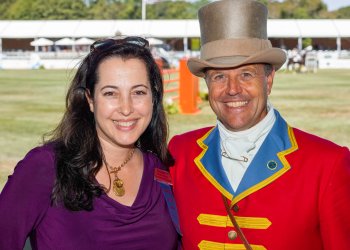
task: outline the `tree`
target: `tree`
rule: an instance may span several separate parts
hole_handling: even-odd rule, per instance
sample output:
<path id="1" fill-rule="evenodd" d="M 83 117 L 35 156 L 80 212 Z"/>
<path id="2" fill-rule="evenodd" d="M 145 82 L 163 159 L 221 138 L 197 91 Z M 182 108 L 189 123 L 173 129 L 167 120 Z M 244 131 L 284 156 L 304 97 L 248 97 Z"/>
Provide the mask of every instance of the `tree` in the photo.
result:
<path id="1" fill-rule="evenodd" d="M 148 4 L 147 7 L 147 19 L 191 19 L 196 18 L 196 13 L 193 12 L 191 7 L 191 3 L 184 1 L 162 1 L 152 4 Z"/>
<path id="2" fill-rule="evenodd" d="M 33 19 L 32 16 L 34 14 L 31 9 L 32 2 L 29 0 L 19 0 L 15 1 L 12 1 L 12 4 L 9 5 L 7 10 L 6 17 L 8 19 L 16 19 L 23 20 L 28 19 Z"/>
<path id="3" fill-rule="evenodd" d="M 37 0 L 33 2 L 33 10 L 38 13 L 41 13 L 41 19 L 61 20 L 76 19 L 87 19 L 89 18 L 86 5 L 83 0 L 77 0 L 73 1 L 69 0 Z"/>
<path id="4" fill-rule="evenodd" d="M 17 1 L 15 0 L 2 0 L 0 6 L 0 19 L 8 19 L 8 10 L 11 6 L 13 4 Z"/>
<path id="5" fill-rule="evenodd" d="M 86 19 L 141 19 L 142 0 L 46 0 L 0 0 L 0 19 L 25 20 L 63 20 Z M 330 13 L 327 9 L 327 5 L 323 3 L 323 0 L 285 0 L 281 2 L 280 0 L 258 0 L 268 6 L 269 12 L 269 18 L 288 19 L 301 18 L 299 19 L 326 18 L 350 18 L 350 6 Z M 196 19 L 198 9 L 213 0 L 158 0 L 151 4 L 147 4 L 147 15 L 146 19 Z"/>
<path id="6" fill-rule="evenodd" d="M 335 18 L 342 19 L 350 19 L 350 5 L 349 7 L 345 7 L 338 10 L 335 14 Z"/>
<path id="7" fill-rule="evenodd" d="M 141 4 L 142 4 L 141 0 L 129 0 L 125 1 L 121 0 L 96 0 L 89 2 L 89 12 L 93 20 L 94 19 L 141 19 Z"/>
<path id="8" fill-rule="evenodd" d="M 197 12 L 199 8 L 206 4 L 210 2 L 210 0 L 185 1 L 183 0 L 173 1 L 168 0 L 164 1 L 160 1 L 152 4 L 147 4 L 147 19 L 197 19 Z"/>
<path id="9" fill-rule="evenodd" d="M 69 0 L 17 0 L 12 3 L 9 7 L 7 11 L 7 19 L 32 20 L 56 20 L 79 19 L 87 19 L 87 9 L 85 4 L 83 0 L 77 0 L 73 1 Z"/>
<path id="10" fill-rule="evenodd" d="M 304 19 L 325 18 L 328 12 L 326 3 L 325 5 L 322 0 L 284 0 L 283 2 L 279 2 L 276 0 L 258 0 L 268 6 L 269 12 L 269 18 L 290 19 Z"/>

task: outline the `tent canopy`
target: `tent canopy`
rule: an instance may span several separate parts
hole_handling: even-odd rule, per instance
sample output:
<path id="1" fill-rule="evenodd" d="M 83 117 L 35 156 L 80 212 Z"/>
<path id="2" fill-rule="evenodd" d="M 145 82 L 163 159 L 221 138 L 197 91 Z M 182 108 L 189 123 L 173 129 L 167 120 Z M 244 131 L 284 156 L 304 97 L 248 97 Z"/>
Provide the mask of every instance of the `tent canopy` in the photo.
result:
<path id="1" fill-rule="evenodd" d="M 37 39 L 31 42 L 30 43 L 31 46 L 50 46 L 54 44 L 54 42 L 46 38 L 40 38 L 38 39 Z"/>
<path id="2" fill-rule="evenodd" d="M 200 32 L 198 20 L 68 20 L 24 21 L 12 20 L 10 21 L 0 21 L 0 38 L 34 38 L 38 37 L 55 38 L 69 37 L 72 38 L 88 37 L 96 39 L 107 37 L 113 37 L 118 33 L 127 36 L 134 36 L 136 35 L 157 38 L 183 38 L 200 37 Z M 317 20 L 297 19 L 268 19 L 268 37 L 273 38 L 289 37 L 291 38 L 308 37 L 313 38 L 317 37 L 321 38 L 325 37 L 329 38 L 346 37 L 350 37 L 350 19 L 321 19 Z"/>
<path id="3" fill-rule="evenodd" d="M 84 37 L 81 38 L 75 41 L 75 45 L 90 45 L 95 42 L 94 40 Z"/>
<path id="4" fill-rule="evenodd" d="M 58 40 L 55 42 L 55 45 L 64 46 L 72 46 L 76 43 L 75 42 L 73 39 L 67 38 L 63 38 Z"/>

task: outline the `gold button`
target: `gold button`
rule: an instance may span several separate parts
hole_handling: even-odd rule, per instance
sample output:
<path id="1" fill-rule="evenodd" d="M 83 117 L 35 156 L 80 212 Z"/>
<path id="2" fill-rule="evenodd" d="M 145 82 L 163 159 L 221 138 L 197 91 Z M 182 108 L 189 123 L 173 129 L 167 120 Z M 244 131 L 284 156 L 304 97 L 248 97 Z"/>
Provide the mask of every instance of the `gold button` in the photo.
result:
<path id="1" fill-rule="evenodd" d="M 237 234 L 236 231 L 232 230 L 228 232 L 228 238 L 231 240 L 235 240 L 237 238 Z"/>
<path id="2" fill-rule="evenodd" d="M 240 211 L 239 210 L 239 207 L 236 203 L 233 207 L 233 211 L 236 212 Z"/>

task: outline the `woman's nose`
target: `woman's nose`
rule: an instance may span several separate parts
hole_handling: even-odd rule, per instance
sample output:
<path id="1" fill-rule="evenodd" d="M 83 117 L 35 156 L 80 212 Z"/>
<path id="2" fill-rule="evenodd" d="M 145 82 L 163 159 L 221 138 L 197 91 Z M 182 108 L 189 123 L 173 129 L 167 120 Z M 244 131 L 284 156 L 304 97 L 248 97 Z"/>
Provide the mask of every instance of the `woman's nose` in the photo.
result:
<path id="1" fill-rule="evenodd" d="M 128 95 L 126 96 L 121 96 L 121 97 L 119 101 L 119 109 L 118 111 L 122 114 L 126 116 L 130 115 L 134 110 L 133 105 L 132 98 Z"/>

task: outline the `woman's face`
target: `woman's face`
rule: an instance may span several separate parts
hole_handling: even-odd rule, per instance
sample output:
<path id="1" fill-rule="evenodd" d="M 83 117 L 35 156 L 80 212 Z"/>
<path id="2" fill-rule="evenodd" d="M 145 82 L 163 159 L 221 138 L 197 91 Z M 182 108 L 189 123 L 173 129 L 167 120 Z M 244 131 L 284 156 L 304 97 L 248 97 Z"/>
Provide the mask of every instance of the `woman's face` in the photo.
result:
<path id="1" fill-rule="evenodd" d="M 151 87 L 148 76 L 145 64 L 142 60 L 133 58 L 131 59 L 122 59 L 118 57 L 112 57 L 102 62 L 99 66 L 97 71 L 98 77 L 98 81 L 95 86 L 94 97 L 88 97 L 90 109 L 94 114 L 97 133 L 102 146 L 107 145 L 121 147 L 128 147 L 132 146 L 146 129 L 151 121 L 153 108 Z"/>

